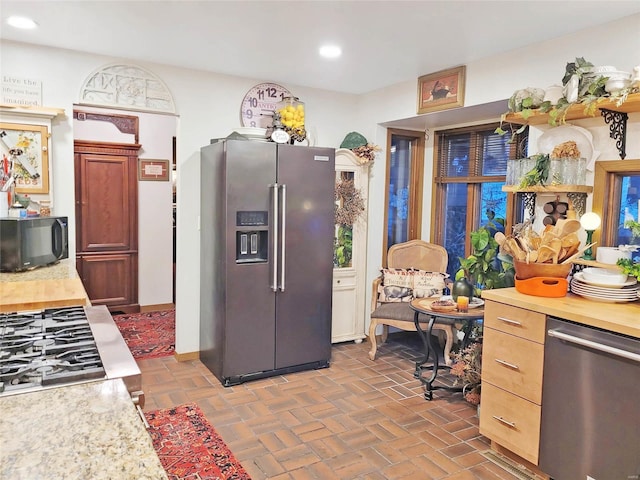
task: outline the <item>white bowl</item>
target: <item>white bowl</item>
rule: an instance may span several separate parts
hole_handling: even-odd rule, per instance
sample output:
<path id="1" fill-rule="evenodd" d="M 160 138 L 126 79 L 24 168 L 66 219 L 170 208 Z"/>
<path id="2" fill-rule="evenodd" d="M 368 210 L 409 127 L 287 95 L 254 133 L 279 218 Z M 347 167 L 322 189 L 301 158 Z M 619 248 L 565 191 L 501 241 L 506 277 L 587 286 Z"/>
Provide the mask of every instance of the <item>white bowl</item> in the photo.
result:
<path id="1" fill-rule="evenodd" d="M 605 73 L 617 71 L 616 67 L 612 66 L 594 66 L 589 69 L 590 72 L 593 73 L 605 74 Z"/>
<path id="2" fill-rule="evenodd" d="M 616 247 L 597 247 L 596 256 L 596 261 L 600 263 L 609 264 L 615 265 L 619 259 L 631 259 L 632 255 L 630 251 L 623 251 Z"/>
<path id="3" fill-rule="evenodd" d="M 605 90 L 610 93 L 618 91 L 629 86 L 631 82 L 629 78 L 609 78 L 605 84 Z"/>
<path id="4" fill-rule="evenodd" d="M 582 275 L 587 282 L 597 283 L 603 285 L 619 285 L 625 283 L 627 280 L 627 275 L 618 270 L 613 270 L 601 268 L 587 267 L 582 270 Z"/>

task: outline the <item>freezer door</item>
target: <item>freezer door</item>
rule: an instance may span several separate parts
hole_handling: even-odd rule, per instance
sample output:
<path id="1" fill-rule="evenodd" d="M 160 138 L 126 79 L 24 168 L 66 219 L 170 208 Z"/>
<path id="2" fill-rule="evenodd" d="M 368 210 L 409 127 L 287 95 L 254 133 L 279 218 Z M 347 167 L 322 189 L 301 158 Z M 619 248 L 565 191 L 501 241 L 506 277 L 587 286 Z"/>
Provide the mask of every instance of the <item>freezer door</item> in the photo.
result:
<path id="1" fill-rule="evenodd" d="M 284 248 L 279 251 L 284 257 L 284 270 L 279 270 L 279 286 L 285 290 L 279 291 L 276 298 L 276 345 L 275 368 L 283 368 L 315 362 L 328 362 L 330 358 L 331 339 L 334 207 L 335 159 L 335 149 L 302 147 L 287 145 L 278 145 L 277 177 L 284 206 L 280 221 L 284 226 Z M 278 262 L 282 269 L 282 257 Z"/>
<path id="2" fill-rule="evenodd" d="M 276 180 L 276 147 L 274 143 L 228 140 L 226 144 L 226 229 L 218 233 L 226 237 L 226 311 L 223 376 L 232 377 L 272 370 L 274 366 L 275 348 L 275 293 L 271 290 L 272 278 L 272 246 L 273 205 L 270 187 Z M 267 240 L 268 244 L 266 261 L 243 262 L 238 260 L 238 249 L 245 248 L 238 240 L 238 233 L 263 232 L 268 230 Z M 255 212 L 267 212 L 267 225 L 251 225 L 251 218 L 259 218 L 261 214 Z M 251 255 L 253 233 L 249 233 L 247 248 Z"/>

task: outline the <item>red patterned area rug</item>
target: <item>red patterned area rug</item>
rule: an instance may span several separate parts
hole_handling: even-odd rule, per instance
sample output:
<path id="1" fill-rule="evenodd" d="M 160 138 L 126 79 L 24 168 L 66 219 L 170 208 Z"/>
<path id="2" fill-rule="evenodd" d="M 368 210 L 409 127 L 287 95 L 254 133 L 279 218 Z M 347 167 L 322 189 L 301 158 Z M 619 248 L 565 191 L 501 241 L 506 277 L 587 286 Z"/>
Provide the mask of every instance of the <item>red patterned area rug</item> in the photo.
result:
<path id="1" fill-rule="evenodd" d="M 135 359 L 144 359 L 155 358 L 172 355 L 175 349 L 175 309 L 170 310 L 132 314 L 113 315 L 113 318 Z"/>
<path id="2" fill-rule="evenodd" d="M 154 447 L 170 480 L 251 480 L 250 477 L 209 422 L 196 403 L 190 403 L 167 409 L 144 412 L 150 426 L 149 432 L 152 438 Z"/>

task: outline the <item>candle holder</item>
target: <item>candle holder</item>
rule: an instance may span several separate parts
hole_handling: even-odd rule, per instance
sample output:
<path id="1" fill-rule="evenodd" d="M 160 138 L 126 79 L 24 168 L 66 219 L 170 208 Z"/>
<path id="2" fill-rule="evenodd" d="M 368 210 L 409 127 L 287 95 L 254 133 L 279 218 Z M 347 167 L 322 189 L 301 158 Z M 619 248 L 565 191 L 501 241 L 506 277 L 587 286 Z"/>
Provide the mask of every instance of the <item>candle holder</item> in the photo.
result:
<path id="1" fill-rule="evenodd" d="M 599 227 L 601 223 L 601 219 L 596 213 L 592 212 L 586 212 L 580 219 L 581 226 L 582 226 L 587 234 L 586 243 L 588 245 L 592 243 L 592 237 L 595 230 Z M 589 247 L 585 250 L 582 258 L 585 260 L 594 260 L 593 251 L 591 247 Z"/>

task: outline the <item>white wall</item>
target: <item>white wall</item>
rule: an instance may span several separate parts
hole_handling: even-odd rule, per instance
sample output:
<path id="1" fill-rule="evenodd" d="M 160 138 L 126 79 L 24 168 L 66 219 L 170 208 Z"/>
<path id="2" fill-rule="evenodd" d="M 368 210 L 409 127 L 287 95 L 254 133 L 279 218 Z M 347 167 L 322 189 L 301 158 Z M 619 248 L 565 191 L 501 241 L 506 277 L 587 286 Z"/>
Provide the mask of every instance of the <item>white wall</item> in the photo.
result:
<path id="1" fill-rule="evenodd" d="M 178 211 L 177 322 L 176 352 L 181 353 L 197 351 L 199 343 L 199 245 L 198 218 L 201 206 L 199 202 L 199 148 L 211 139 L 226 136 L 239 124 L 240 101 L 250 87 L 266 79 L 248 79 L 131 61 L 162 78 L 173 95 L 179 117 L 177 131 Z M 580 55 L 595 64 L 614 65 L 627 71 L 638 63 L 640 15 L 635 15 L 612 23 L 468 64 L 467 69 L 465 106 L 473 106 L 508 98 L 515 90 L 529 86 L 545 87 L 561 81 L 566 63 Z M 73 218 L 73 132 L 69 117 L 83 82 L 96 68 L 114 62 L 112 58 L 6 42 L 1 42 L 0 70 L 5 74 L 43 80 L 44 105 L 66 109 L 67 117 L 55 119 L 53 126 L 53 174 L 56 208 Z M 306 103 L 309 128 L 318 145 L 338 147 L 347 132 L 359 131 L 370 141 L 386 149 L 386 129 L 378 126 L 384 122 L 416 116 L 416 79 L 363 95 L 357 96 L 285 85 Z M 384 210 L 385 155 L 381 154 L 373 165 L 370 177 L 367 284 L 377 275 L 380 266 Z M 598 120 L 594 134 L 605 157 L 617 158 L 617 153 L 611 150 L 605 129 Z M 429 133 L 425 158 L 425 187 L 432 185 L 433 129 Z M 627 140 L 628 158 L 640 158 L 637 129 L 634 125 Z M 423 210 L 428 217 L 431 208 L 429 191 L 425 190 Z M 424 234 L 427 238 L 430 218 L 424 218 Z M 439 128 L 458 126 L 435 122 Z M 486 121 L 499 120 L 494 115 Z"/>

